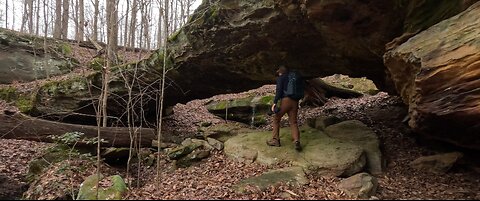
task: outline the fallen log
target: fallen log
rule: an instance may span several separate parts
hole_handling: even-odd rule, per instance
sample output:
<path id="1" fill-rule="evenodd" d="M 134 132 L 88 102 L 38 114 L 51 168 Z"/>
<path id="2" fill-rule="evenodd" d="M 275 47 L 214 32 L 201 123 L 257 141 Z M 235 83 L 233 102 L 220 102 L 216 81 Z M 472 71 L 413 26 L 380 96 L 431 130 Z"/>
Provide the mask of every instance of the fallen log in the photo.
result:
<path id="1" fill-rule="evenodd" d="M 14 112 L 4 111 L 2 114 L 0 111 L 0 138 L 13 139 L 19 139 L 46 142 L 53 142 L 49 135 L 60 136 L 68 132 L 79 132 L 84 133 L 84 137 L 92 139 L 97 137 L 97 126 L 92 126 L 73 124 L 64 123 L 40 119 L 28 116 L 18 112 Z M 123 127 L 106 127 L 100 128 L 101 134 L 101 138 L 107 141 L 101 145 L 103 146 L 116 147 L 130 147 L 130 135 L 129 128 Z M 141 136 L 141 146 L 146 147 L 152 146 L 152 140 L 156 139 L 155 130 L 148 128 L 140 128 L 136 127 L 131 129 Z M 79 142 L 77 146 L 86 145 L 84 142 Z"/>

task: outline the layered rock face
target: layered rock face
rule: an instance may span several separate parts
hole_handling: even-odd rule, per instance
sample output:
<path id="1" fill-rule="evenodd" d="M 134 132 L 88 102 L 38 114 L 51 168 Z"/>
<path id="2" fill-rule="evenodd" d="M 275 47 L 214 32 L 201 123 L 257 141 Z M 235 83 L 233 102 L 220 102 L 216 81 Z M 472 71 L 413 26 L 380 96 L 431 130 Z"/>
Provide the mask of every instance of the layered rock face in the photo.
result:
<path id="1" fill-rule="evenodd" d="M 373 0 L 369 1 L 356 0 L 352 1 L 343 0 L 325 1 L 289 1 L 285 0 L 245 1 L 221 0 L 210 3 L 206 1 L 199 7 L 187 25 L 170 39 L 170 45 L 177 71 L 171 74 L 185 79 L 175 79 L 177 86 L 190 90 L 188 97 L 206 97 L 220 93 L 236 92 L 261 86 L 266 83 L 274 83 L 274 72 L 280 63 L 299 70 L 308 77 L 316 77 L 339 73 L 354 76 L 366 76 L 380 83 L 384 80 L 384 68 L 381 56 L 384 52 L 384 45 L 402 32 L 404 9 L 394 1 Z"/>
<path id="2" fill-rule="evenodd" d="M 52 76 L 69 73 L 75 64 L 74 60 L 68 57 L 71 51 L 71 47 L 65 42 L 48 40 L 48 47 L 49 53 L 45 53 L 43 43 L 43 39 L 23 34 L 18 34 L 0 27 L 0 84 L 10 84 L 14 82 L 27 82 Z"/>
<path id="3" fill-rule="evenodd" d="M 388 52 L 384 56 L 385 63 L 395 84 L 397 90 L 401 95 L 405 103 L 409 104 L 410 118 L 409 125 L 418 132 L 434 138 L 443 140 L 474 149 L 480 149 L 480 41 L 480 20 L 480 2 L 473 5 L 465 11 L 447 20 L 441 22 L 418 34 L 396 48 Z"/>
<path id="4" fill-rule="evenodd" d="M 203 1 L 186 25 L 169 39 L 169 43 L 173 62 L 177 70 L 170 73 L 176 82 L 177 87 L 189 92 L 178 100 L 207 97 L 220 93 L 236 92 L 258 87 L 266 83 L 274 83 L 274 72 L 280 63 L 299 70 L 309 78 L 331 75 L 336 73 L 372 79 L 380 88 L 384 89 L 385 81 L 385 67 L 381 56 L 385 53 L 385 45 L 396 37 L 406 34 L 397 40 L 404 41 L 408 37 L 464 10 L 475 1 L 445 0 L 396 0 L 392 1 L 372 0 L 341 0 L 319 1 L 305 0 L 301 1 L 285 0 L 250 1 L 231 0 Z"/>

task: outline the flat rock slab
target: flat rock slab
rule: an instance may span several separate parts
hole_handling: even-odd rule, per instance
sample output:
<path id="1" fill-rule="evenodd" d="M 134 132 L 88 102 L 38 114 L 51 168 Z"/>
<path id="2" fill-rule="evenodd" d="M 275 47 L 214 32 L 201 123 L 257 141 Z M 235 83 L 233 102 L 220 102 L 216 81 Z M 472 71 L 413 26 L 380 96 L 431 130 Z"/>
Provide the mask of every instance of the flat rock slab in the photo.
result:
<path id="1" fill-rule="evenodd" d="M 463 154 L 459 152 L 451 152 L 453 153 L 448 153 L 440 154 L 429 156 L 425 156 L 418 158 L 410 163 L 411 167 L 417 170 L 424 171 L 441 174 L 448 172 L 448 170 L 450 170 L 459 159 L 463 157 Z"/>
<path id="2" fill-rule="evenodd" d="M 284 183 L 289 185 L 298 186 L 308 184 L 308 180 L 305 175 L 303 168 L 299 167 L 291 167 L 275 170 L 269 171 L 259 176 L 248 178 L 241 181 L 233 187 L 236 191 L 241 193 L 245 192 L 245 188 L 248 186 L 252 186 L 257 188 L 261 190 L 265 190 L 270 186 L 280 183 Z"/>
<path id="3" fill-rule="evenodd" d="M 366 159 L 363 148 L 351 142 L 332 138 L 321 131 L 305 126 L 300 128 L 302 147 L 302 152 L 297 152 L 294 148 L 289 128 L 280 129 L 281 147 L 272 147 L 266 145 L 266 141 L 271 138 L 271 131 L 240 134 L 226 141 L 224 150 L 227 155 L 241 161 L 253 161 L 267 165 L 271 165 L 283 162 L 287 162 L 293 165 L 302 167 L 306 170 L 320 171 L 337 176 L 350 176 L 361 171 L 364 167 L 366 163 Z"/>

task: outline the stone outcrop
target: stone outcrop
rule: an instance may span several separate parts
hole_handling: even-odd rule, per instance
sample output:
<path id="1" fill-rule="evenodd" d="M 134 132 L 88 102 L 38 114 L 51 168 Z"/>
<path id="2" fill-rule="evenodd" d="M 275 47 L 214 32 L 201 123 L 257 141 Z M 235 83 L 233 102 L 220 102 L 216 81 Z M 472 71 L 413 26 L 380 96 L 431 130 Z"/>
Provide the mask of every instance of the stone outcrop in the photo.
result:
<path id="1" fill-rule="evenodd" d="M 60 40 L 56 41 L 52 39 L 48 39 L 47 54 L 43 45 L 44 39 L 29 35 L 17 33 L 0 27 L 0 84 L 10 84 L 14 82 L 27 82 L 46 78 L 50 76 L 65 74 L 71 71 L 77 62 L 69 56 L 70 56 L 72 50 L 69 43 Z"/>
<path id="2" fill-rule="evenodd" d="M 258 176 L 253 177 L 245 179 L 234 185 L 234 189 L 238 192 L 242 193 L 245 192 L 245 187 L 249 186 L 253 186 L 263 191 L 267 189 L 268 187 L 273 186 L 277 184 L 282 183 L 292 186 L 301 186 L 307 184 L 309 182 L 302 168 L 300 167 L 288 167 L 290 168 L 285 168 L 273 170 L 269 171 Z"/>
<path id="3" fill-rule="evenodd" d="M 465 11 L 447 20 L 441 22 L 418 34 L 411 38 L 406 42 L 388 52 L 384 56 L 385 63 L 390 73 L 396 88 L 409 108 L 410 118 L 409 124 L 415 131 L 429 137 L 446 141 L 462 146 L 474 149 L 480 149 L 480 67 L 480 28 L 480 20 L 480 3 L 476 3 Z"/>
<path id="4" fill-rule="evenodd" d="M 376 157 L 373 153 L 380 153 L 373 150 L 374 146 L 370 151 L 366 151 L 363 144 L 371 144 L 368 140 L 370 136 L 365 137 L 363 140 L 356 140 L 345 139 L 338 135 L 337 138 L 331 137 L 325 132 L 304 126 L 300 128 L 302 147 L 302 152 L 295 151 L 289 128 L 284 128 L 280 130 L 281 147 L 273 147 L 267 146 L 265 142 L 271 138 L 271 132 L 257 132 L 240 134 L 227 140 L 225 143 L 224 151 L 229 156 L 240 161 L 247 162 L 256 162 L 268 165 L 272 165 L 284 162 L 287 162 L 295 166 L 303 167 L 305 170 L 318 172 L 324 174 L 347 177 L 359 172 L 370 166 L 370 162 L 367 166 L 367 161 L 375 160 L 375 158 L 371 159 L 367 157 Z M 333 130 L 341 132 L 345 126 Z M 366 134 L 364 130 L 358 135 Z M 371 139 L 374 144 L 376 139 Z M 349 132 L 348 128 L 345 132 Z"/>
<path id="5" fill-rule="evenodd" d="M 473 1 L 449 0 L 423 0 L 393 1 L 371 0 L 294 1 L 288 0 L 244 1 L 218 0 L 214 1 L 204 1 L 199 7 L 185 27 L 170 38 L 173 62 L 176 66 L 176 75 L 190 79 L 176 79 L 179 87 L 190 90 L 188 96 L 205 97 L 220 93 L 229 93 L 258 87 L 265 83 L 273 83 L 275 70 L 279 64 L 285 64 L 299 70 L 305 75 L 311 78 L 339 73 L 356 77 L 366 76 L 382 88 L 385 74 L 382 56 L 385 52 L 385 44 L 406 32 L 417 32 L 458 13 L 467 8 Z"/>
<path id="6" fill-rule="evenodd" d="M 175 160 L 175 167 L 187 167 L 194 163 L 199 161 L 209 156 L 211 151 L 215 150 L 219 150 L 223 149 L 223 144 L 215 139 L 209 138 L 210 140 L 206 141 L 204 140 L 186 138 L 180 145 L 173 148 L 166 148 L 167 155 L 170 160 Z"/>
<path id="7" fill-rule="evenodd" d="M 224 119 L 236 121 L 244 123 L 253 126 L 258 126 L 263 125 L 267 123 L 266 117 L 273 103 L 274 96 L 271 95 L 267 96 L 252 96 L 244 98 L 229 100 L 217 101 L 209 103 L 206 107 L 209 112 Z"/>
<path id="8" fill-rule="evenodd" d="M 375 195 L 379 185 L 377 179 L 366 173 L 360 173 L 355 175 L 341 181 L 338 187 L 343 191 L 349 196 L 356 199 L 367 199 L 374 195 Z"/>
<path id="9" fill-rule="evenodd" d="M 329 137 L 353 143 L 360 146 L 366 154 L 367 162 L 367 167 L 368 171 L 372 174 L 378 174 L 382 173 L 383 167 L 383 163 L 382 154 L 380 148 L 380 141 L 374 131 L 367 126 L 363 123 L 357 120 L 348 120 L 350 121 L 345 121 L 326 127 L 325 131 Z"/>
<path id="10" fill-rule="evenodd" d="M 279 0 L 257 1 L 204 1 L 192 17 L 188 24 L 171 38 L 172 57 L 177 67 L 178 75 L 190 78 L 178 80 L 177 85 L 191 89 L 190 95 L 207 97 L 216 93 L 240 91 L 260 86 L 274 81 L 274 73 L 278 65 L 282 63 L 297 69 L 309 77 L 315 77 L 337 73 L 373 78 L 377 81 L 382 80 L 384 72 L 381 57 L 384 51 L 384 44 L 392 40 L 401 31 L 404 8 L 391 1 L 347 1 L 343 0 L 327 1 L 311 1 L 303 2 Z M 198 80 L 204 80 L 203 84 L 212 86 L 198 85 Z"/>
<path id="11" fill-rule="evenodd" d="M 453 153 L 448 153 L 440 154 L 429 156 L 420 157 L 410 163 L 410 166 L 415 169 L 421 171 L 426 171 L 440 174 L 445 173 L 451 169 L 455 164 L 457 161 L 463 157 L 463 154 L 459 152 L 451 152 Z"/>

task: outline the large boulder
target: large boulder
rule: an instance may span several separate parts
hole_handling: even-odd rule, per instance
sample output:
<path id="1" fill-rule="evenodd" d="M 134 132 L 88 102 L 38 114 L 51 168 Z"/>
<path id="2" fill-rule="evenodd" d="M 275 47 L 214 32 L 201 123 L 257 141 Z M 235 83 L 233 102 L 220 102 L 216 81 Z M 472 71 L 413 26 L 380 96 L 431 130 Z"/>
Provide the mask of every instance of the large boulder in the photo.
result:
<path id="1" fill-rule="evenodd" d="M 118 175 L 114 175 L 107 178 L 105 178 L 101 174 L 99 178 L 97 174 L 87 177 L 86 180 L 80 185 L 80 189 L 78 194 L 76 200 L 121 200 L 123 196 L 128 190 L 126 185 L 122 178 Z M 97 183 L 102 182 L 102 180 L 107 180 L 111 182 L 107 187 L 103 187 L 99 184 L 98 195 L 97 192 Z M 100 182 L 99 180 L 100 177 Z"/>
<path id="2" fill-rule="evenodd" d="M 438 173 L 440 174 L 445 173 L 451 169 L 455 164 L 457 161 L 463 157 L 463 154 L 459 152 L 453 152 L 451 153 L 439 154 L 435 155 L 427 156 L 420 157 L 410 163 L 410 166 L 416 170 L 432 172 L 433 173 Z"/>
<path id="3" fill-rule="evenodd" d="M 298 153 L 294 148 L 289 128 L 281 128 L 280 133 L 281 147 L 272 147 L 267 145 L 266 141 L 271 138 L 271 132 L 259 132 L 240 134 L 227 140 L 224 144 L 224 151 L 230 157 L 241 161 L 256 162 L 263 164 L 270 165 L 286 162 L 295 166 L 299 166 L 309 171 L 316 171 L 320 173 L 338 176 L 350 176 L 364 169 L 366 162 L 366 158 L 363 149 L 359 146 L 350 142 L 332 138 L 321 131 L 304 126 L 300 128 L 301 133 L 302 151 Z"/>
<path id="4" fill-rule="evenodd" d="M 347 121 L 341 122 L 340 123 L 329 126 L 325 129 L 326 134 L 332 138 L 339 139 L 345 141 L 354 143 L 362 148 L 366 155 L 367 161 L 367 167 L 368 171 L 372 174 L 378 174 L 382 173 L 383 168 L 383 163 L 382 154 L 380 148 L 380 142 L 375 132 L 363 123 L 357 120 L 351 120 Z"/>
<path id="5" fill-rule="evenodd" d="M 396 0 L 392 1 L 376 0 L 291 1 L 285 0 L 247 1 L 213 0 L 203 1 L 185 27 L 170 38 L 169 44 L 173 51 L 172 60 L 178 68 L 170 72 L 172 77 L 186 77 L 190 79 L 177 79 L 175 84 L 184 90 L 190 90 L 187 96 L 206 97 L 220 93 L 227 93 L 254 88 L 274 81 L 274 72 L 279 64 L 286 64 L 299 70 L 308 77 L 320 77 L 338 73 L 358 77 L 368 77 L 382 88 L 385 76 L 385 68 L 381 57 L 385 52 L 385 44 L 406 32 L 417 32 L 423 30 L 436 23 L 460 12 L 474 1 L 454 0 Z"/>
<path id="6" fill-rule="evenodd" d="M 396 88 L 405 103 L 409 105 L 410 120 L 409 124 L 415 131 L 429 137 L 446 141 L 465 147 L 480 150 L 480 90 L 480 41 L 478 37 L 480 33 L 480 20 L 480 3 L 476 3 L 465 11 L 435 25 L 411 38 L 406 42 L 388 52 L 384 56 L 384 61 L 390 73 Z"/>
<path id="7" fill-rule="evenodd" d="M 67 73 L 71 71 L 76 62 L 75 60 L 69 57 L 72 50 L 69 44 L 65 42 L 48 39 L 47 48 L 51 51 L 46 53 L 44 50 L 43 39 L 35 37 L 30 35 L 17 33 L 0 27 L 0 84 L 10 84 L 14 82 L 27 82 Z"/>
<path id="8" fill-rule="evenodd" d="M 173 52 L 173 59 L 178 66 L 177 75 L 191 79 L 178 79 L 177 85 L 191 89 L 190 96 L 201 96 L 206 97 L 219 93 L 241 91 L 274 82 L 274 73 L 279 63 L 283 63 L 296 68 L 309 77 L 316 77 L 338 73 L 373 78 L 377 81 L 383 80 L 384 70 L 381 57 L 384 51 L 384 45 L 398 35 L 403 25 L 403 15 L 405 7 L 397 6 L 395 1 L 384 1 L 380 0 L 366 1 L 356 0 L 310 1 L 306 2 L 279 0 L 255 1 L 242 1 L 219 0 L 215 1 L 203 1 L 187 25 L 173 36 L 170 41 Z"/>

